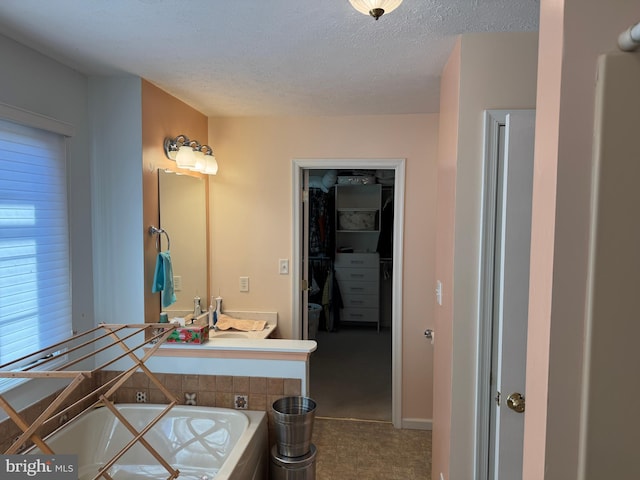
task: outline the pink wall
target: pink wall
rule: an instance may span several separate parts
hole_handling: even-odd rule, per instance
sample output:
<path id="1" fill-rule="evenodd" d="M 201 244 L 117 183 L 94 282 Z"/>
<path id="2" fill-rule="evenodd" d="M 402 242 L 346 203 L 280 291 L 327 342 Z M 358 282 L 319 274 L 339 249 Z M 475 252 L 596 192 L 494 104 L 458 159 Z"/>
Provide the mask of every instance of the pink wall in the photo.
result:
<path id="1" fill-rule="evenodd" d="M 279 330 L 282 337 L 290 337 L 293 322 L 300 321 L 292 311 L 292 277 L 278 274 L 277 263 L 280 258 L 292 258 L 292 159 L 300 158 L 406 158 L 405 223 L 404 237 L 403 352 L 403 388 L 402 419 L 429 422 L 432 417 L 432 348 L 422 335 L 425 328 L 432 326 L 434 261 L 436 222 L 435 218 L 438 115 L 397 115 L 383 116 L 272 118 L 209 118 L 209 139 L 219 163 L 219 174 L 210 178 L 212 237 L 212 292 L 222 294 L 227 309 L 265 309 L 279 311 Z M 250 293 L 238 292 L 238 276 L 250 276 Z"/>
<path id="2" fill-rule="evenodd" d="M 533 215 L 527 386 L 527 411 L 525 432 L 524 480 L 577 478 L 584 459 L 580 457 L 580 440 L 587 432 L 581 424 L 583 411 L 584 342 L 586 319 L 585 307 L 589 301 L 587 294 L 588 236 L 591 219 L 590 212 L 596 57 L 602 53 L 616 50 L 617 35 L 638 20 L 638 4 L 627 0 L 541 0 L 539 78 Z"/>
<path id="3" fill-rule="evenodd" d="M 457 164 L 460 80 L 460 54 L 461 42 L 459 38 L 442 73 L 440 105 L 440 125 L 438 149 L 438 200 L 436 254 L 436 278 L 441 280 L 444 285 L 453 286 L 454 231 L 455 211 L 455 185 Z M 434 396 L 433 448 L 432 457 L 433 472 L 440 472 L 449 478 L 450 435 L 451 423 L 451 386 L 452 352 L 453 288 L 444 288 L 442 306 L 435 306 L 435 330 L 437 337 L 434 348 L 434 384 L 438 386 Z M 436 478 L 437 473 L 431 476 Z"/>
<path id="4" fill-rule="evenodd" d="M 479 276 L 483 162 L 483 112 L 488 109 L 535 109 L 536 80 L 537 32 L 525 33 L 491 33 L 462 35 L 444 71 L 442 83 L 442 105 L 439 160 L 438 222 L 439 234 L 436 253 L 438 278 L 443 281 L 444 302 L 442 307 L 436 307 L 436 339 L 435 361 L 437 372 L 434 387 L 435 422 L 433 439 L 434 451 L 433 478 L 438 479 L 441 471 L 445 479 L 462 480 L 473 478 L 475 445 L 475 408 L 479 303 Z"/>

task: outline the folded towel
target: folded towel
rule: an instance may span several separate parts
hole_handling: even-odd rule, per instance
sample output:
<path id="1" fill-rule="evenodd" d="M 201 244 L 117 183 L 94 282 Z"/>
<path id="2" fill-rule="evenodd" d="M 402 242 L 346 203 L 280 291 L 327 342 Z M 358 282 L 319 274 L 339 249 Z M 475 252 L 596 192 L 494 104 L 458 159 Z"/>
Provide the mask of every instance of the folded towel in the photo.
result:
<path id="1" fill-rule="evenodd" d="M 265 321 L 252 320 L 242 319 L 237 319 L 224 314 L 221 314 L 218 318 L 216 325 L 216 329 L 224 330 L 233 329 L 243 331 L 260 331 L 264 329 L 267 322 Z"/>
<path id="2" fill-rule="evenodd" d="M 172 267 L 171 259 L 169 251 L 158 253 L 152 288 L 152 293 L 161 292 L 161 303 L 163 308 L 165 308 L 177 301 L 174 289 Z"/>

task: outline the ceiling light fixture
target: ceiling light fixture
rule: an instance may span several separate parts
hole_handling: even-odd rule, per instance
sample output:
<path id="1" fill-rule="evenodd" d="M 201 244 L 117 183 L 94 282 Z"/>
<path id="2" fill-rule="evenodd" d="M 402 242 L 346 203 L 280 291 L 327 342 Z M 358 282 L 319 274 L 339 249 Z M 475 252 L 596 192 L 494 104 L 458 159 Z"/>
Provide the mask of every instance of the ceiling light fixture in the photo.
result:
<path id="1" fill-rule="evenodd" d="M 352 6 L 358 11 L 366 15 L 371 15 L 377 21 L 383 14 L 392 12 L 394 10 L 402 3 L 402 0 L 349 0 Z"/>
<path id="2" fill-rule="evenodd" d="M 218 170 L 218 165 L 212 150 L 208 145 L 201 145 L 197 140 L 190 140 L 186 135 L 179 135 L 174 138 L 165 138 L 164 143 L 164 148 L 166 156 L 171 160 L 175 161 L 178 167 L 198 172 L 209 175 L 215 175 Z"/>

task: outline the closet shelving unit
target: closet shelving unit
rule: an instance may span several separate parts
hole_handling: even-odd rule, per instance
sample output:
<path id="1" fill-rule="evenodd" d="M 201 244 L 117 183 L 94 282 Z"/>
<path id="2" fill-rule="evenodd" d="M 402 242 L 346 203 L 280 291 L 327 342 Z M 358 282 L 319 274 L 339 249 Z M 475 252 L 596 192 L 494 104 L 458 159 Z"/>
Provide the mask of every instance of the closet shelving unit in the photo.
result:
<path id="1" fill-rule="evenodd" d="M 341 312 L 341 321 L 359 323 L 374 323 L 380 332 L 380 285 L 379 281 L 380 259 L 377 250 L 381 227 L 381 204 L 382 186 L 378 184 L 340 184 L 335 187 L 336 228 L 336 241 L 337 251 L 335 259 L 335 271 L 343 301 Z"/>
<path id="2" fill-rule="evenodd" d="M 153 324 L 101 324 L 94 328 L 0 366 L 0 378 L 27 379 L 70 379 L 69 383 L 55 399 L 31 424 L 0 394 L 0 406 L 23 432 L 4 453 L 17 454 L 24 443 L 30 439 L 44 454 L 55 454 L 46 442 L 49 435 L 43 436 L 42 431 L 54 421 L 80 405 L 92 402 L 77 415 L 80 416 L 99 406 L 107 407 L 132 434 L 132 440 L 99 469 L 94 479 L 102 478 L 111 480 L 108 470 L 129 450 L 138 443 L 148 450 L 168 472 L 167 480 L 177 478 L 180 473 L 165 461 L 160 454 L 142 437 L 178 403 L 177 399 L 144 364 L 151 357 L 177 327 L 170 323 Z M 142 431 L 137 431 L 117 409 L 114 401 L 117 390 L 138 370 L 142 371 L 170 402 Z M 128 357 L 134 365 L 102 385 L 94 385 L 90 392 L 67 407 L 61 408 L 74 392 L 99 372 L 120 360 Z M 90 370 L 72 369 L 83 362 L 95 359 L 98 354 L 115 348 L 116 352 L 112 359 Z M 66 356 L 76 351 L 77 358 L 46 370 L 47 365 L 60 358 L 49 354 L 57 350 Z M 31 359 L 35 361 L 17 369 L 16 364 L 23 365 Z"/>

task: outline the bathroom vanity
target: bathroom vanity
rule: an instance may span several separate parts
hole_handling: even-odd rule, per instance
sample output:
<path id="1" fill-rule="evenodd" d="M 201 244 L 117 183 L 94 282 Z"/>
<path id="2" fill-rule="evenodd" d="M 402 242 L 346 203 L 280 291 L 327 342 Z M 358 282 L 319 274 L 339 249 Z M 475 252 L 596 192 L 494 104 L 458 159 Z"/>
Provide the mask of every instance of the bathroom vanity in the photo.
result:
<path id="1" fill-rule="evenodd" d="M 181 344 L 163 344 L 148 361 L 149 366 L 155 371 L 163 373 L 194 374 L 275 378 L 284 378 L 299 379 L 301 383 L 301 395 L 309 395 L 309 360 L 311 353 L 317 349 L 317 342 L 310 340 L 224 338 L 213 338 L 203 345 Z"/>
<path id="2" fill-rule="evenodd" d="M 271 337 L 277 327 L 278 317 L 277 312 L 235 311 L 237 310 L 224 310 L 224 315 L 237 319 L 264 321 L 265 325 L 262 330 L 242 331 L 233 329 L 223 330 L 219 330 L 212 327 L 209 331 L 209 339 L 233 338 L 238 339 L 265 339 Z M 179 310 L 168 310 L 162 313 L 166 313 L 170 322 L 183 320 L 191 317 L 193 313 Z M 208 313 L 204 312 L 195 319 L 194 323 L 201 324 L 208 322 Z"/>
<path id="3" fill-rule="evenodd" d="M 255 312 L 234 310 L 223 313 L 238 318 L 264 320 L 268 323 L 264 330 L 257 332 L 222 331 L 210 333 L 209 341 L 202 344 L 187 344 L 183 343 L 163 344 L 147 362 L 153 371 L 162 373 L 191 374 L 300 379 L 301 385 L 301 393 L 307 396 L 309 392 L 309 359 L 312 352 L 316 350 L 317 344 L 312 340 L 298 340 L 267 338 L 277 327 L 278 312 Z M 175 316 L 191 312 L 172 311 L 170 317 Z M 126 368 L 126 366 L 115 364 L 110 369 Z"/>

